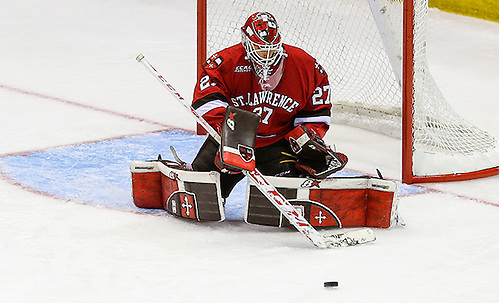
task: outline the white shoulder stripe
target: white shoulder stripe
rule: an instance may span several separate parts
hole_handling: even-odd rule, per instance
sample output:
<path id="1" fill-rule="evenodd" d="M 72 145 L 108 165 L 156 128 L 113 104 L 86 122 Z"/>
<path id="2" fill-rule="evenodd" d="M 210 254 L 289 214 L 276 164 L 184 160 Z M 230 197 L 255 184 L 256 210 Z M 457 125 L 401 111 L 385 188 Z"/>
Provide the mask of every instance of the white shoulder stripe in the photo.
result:
<path id="1" fill-rule="evenodd" d="M 227 103 L 221 100 L 213 100 L 209 102 L 208 102 L 197 109 L 196 110 L 197 113 L 202 116 L 209 112 L 210 111 L 216 108 L 225 108 L 229 105 Z"/>
<path id="2" fill-rule="evenodd" d="M 329 116 L 319 116 L 315 117 L 305 117 L 295 118 L 294 123 L 295 128 L 298 125 L 305 123 L 326 123 L 324 124 L 330 125 L 331 123 L 331 117 Z"/>

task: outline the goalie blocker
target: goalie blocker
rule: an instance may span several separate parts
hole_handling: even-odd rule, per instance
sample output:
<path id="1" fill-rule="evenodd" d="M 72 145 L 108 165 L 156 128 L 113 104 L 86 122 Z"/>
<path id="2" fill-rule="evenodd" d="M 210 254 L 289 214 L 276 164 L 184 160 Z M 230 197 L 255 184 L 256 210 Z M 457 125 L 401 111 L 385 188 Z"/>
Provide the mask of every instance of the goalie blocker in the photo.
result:
<path id="1" fill-rule="evenodd" d="M 224 119 L 222 123 L 220 152 L 215 161 L 217 166 L 224 172 L 231 171 L 236 172 L 242 169 L 252 171 L 255 169 L 255 154 L 254 150 L 255 146 L 256 138 L 260 118 L 257 114 L 230 106 L 226 108 Z"/>
<path id="2" fill-rule="evenodd" d="M 375 178 L 363 177 L 317 179 L 299 178 L 267 177 L 290 202 L 314 227 L 368 227 L 387 228 L 396 223 L 398 202 L 397 193 L 397 187 L 395 182 Z M 131 165 L 133 198 L 135 206 L 143 208 L 164 209 L 176 216 L 199 221 L 225 221 L 224 207 L 220 189 L 220 174 L 216 172 L 199 172 L 189 171 L 163 161 L 133 161 Z M 246 201 L 245 219 L 246 223 L 273 226 L 291 226 L 282 214 L 248 181 Z"/>

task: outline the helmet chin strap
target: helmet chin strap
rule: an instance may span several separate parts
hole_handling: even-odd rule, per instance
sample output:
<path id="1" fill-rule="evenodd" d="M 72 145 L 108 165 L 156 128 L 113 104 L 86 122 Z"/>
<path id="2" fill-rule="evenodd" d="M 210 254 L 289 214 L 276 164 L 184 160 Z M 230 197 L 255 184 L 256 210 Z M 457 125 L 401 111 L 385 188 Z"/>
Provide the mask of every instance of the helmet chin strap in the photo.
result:
<path id="1" fill-rule="evenodd" d="M 277 67 L 274 73 L 270 75 L 264 71 L 264 75 L 267 75 L 267 79 L 260 77 L 259 82 L 261 88 L 266 91 L 270 91 L 276 88 L 280 81 L 282 77 L 285 63 L 285 60 L 288 54 L 284 53 L 282 58 L 277 66 Z"/>

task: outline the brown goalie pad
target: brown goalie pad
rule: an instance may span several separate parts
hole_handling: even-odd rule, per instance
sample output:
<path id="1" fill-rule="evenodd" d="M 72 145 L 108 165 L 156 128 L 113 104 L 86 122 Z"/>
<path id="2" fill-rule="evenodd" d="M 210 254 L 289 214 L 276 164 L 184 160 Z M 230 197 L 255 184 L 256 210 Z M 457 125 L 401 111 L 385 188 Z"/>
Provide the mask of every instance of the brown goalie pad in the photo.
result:
<path id="1" fill-rule="evenodd" d="M 218 172 L 197 172 L 184 170 L 167 166 L 163 163 L 158 161 L 145 162 L 141 161 L 133 161 L 130 166 L 132 177 L 132 197 L 136 206 L 142 208 L 164 209 L 176 216 L 184 218 L 193 219 L 197 221 L 221 221 L 225 220 L 225 214 L 220 189 L 220 176 Z"/>
<path id="2" fill-rule="evenodd" d="M 396 222 L 398 202 L 396 183 L 391 181 L 367 177 L 315 179 L 296 178 L 268 177 L 268 181 L 273 184 L 306 219 L 315 227 L 364 227 L 387 228 L 392 226 Z M 281 214 L 258 190 L 255 186 L 248 182 L 248 188 L 246 200 L 246 212 L 245 219 L 246 223 L 275 226 L 289 226 L 289 223 Z"/>

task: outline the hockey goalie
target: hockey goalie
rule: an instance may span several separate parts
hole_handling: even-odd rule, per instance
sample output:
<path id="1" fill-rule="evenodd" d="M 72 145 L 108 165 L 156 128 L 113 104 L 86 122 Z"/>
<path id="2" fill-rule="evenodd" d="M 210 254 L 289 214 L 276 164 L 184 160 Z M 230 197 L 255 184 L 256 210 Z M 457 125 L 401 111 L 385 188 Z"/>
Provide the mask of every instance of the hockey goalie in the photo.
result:
<path id="1" fill-rule="evenodd" d="M 348 160 L 346 156 L 333 150 L 322 139 L 329 128 L 331 118 L 330 88 L 327 73 L 315 59 L 300 48 L 282 43 L 279 28 L 274 17 L 269 12 L 258 12 L 251 15 L 241 28 L 242 42 L 218 52 L 208 59 L 195 87 L 192 106 L 221 136 L 220 144 L 210 136 L 206 139 L 192 163 L 158 160 L 142 162 L 134 161 L 131 165 L 134 203 L 139 207 L 150 208 L 162 208 L 177 216 L 202 221 L 221 221 L 225 219 L 224 202 L 238 182 L 245 178 L 241 171 L 253 171 L 256 167 L 295 207 L 315 227 L 390 227 L 395 221 L 397 202 L 397 188 L 394 182 L 368 177 L 344 178 L 327 178 L 332 174 L 344 168 Z M 285 226 L 289 225 L 276 208 L 248 181 L 245 222 L 275 226 Z"/>

